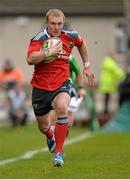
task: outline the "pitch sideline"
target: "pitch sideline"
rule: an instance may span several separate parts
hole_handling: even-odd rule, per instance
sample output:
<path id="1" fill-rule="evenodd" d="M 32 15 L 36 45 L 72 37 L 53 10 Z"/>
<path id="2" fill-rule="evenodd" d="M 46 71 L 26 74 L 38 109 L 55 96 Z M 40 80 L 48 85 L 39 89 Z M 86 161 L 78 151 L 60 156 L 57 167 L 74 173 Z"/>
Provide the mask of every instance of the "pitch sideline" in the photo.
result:
<path id="1" fill-rule="evenodd" d="M 30 159 L 35 155 L 42 152 L 46 152 L 48 151 L 48 147 L 43 147 L 45 148 L 37 149 L 38 150 L 29 151 L 25 153 L 21 156 L 17 157 L 4 160 L 0 160 L 0 166 L 15 162 L 16 161 L 26 159 Z M 90 132 L 88 134 L 88 132 L 83 134 L 82 135 L 72 138 L 68 140 L 66 140 L 65 145 L 70 145 L 83 140 L 86 139 L 87 139 L 93 136 L 95 134 Z"/>

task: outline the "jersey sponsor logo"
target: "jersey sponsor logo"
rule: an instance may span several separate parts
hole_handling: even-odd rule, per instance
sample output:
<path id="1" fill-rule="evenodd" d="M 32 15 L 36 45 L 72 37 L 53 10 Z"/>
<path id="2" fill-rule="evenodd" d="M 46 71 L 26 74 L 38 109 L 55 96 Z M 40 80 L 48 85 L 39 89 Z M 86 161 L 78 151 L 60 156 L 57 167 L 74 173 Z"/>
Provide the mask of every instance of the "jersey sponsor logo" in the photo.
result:
<path id="1" fill-rule="evenodd" d="M 59 55 L 58 55 L 57 59 L 61 59 L 68 60 L 69 58 L 67 55 L 61 54 Z"/>
<path id="2" fill-rule="evenodd" d="M 64 50 L 62 50 L 58 56 L 58 59 L 61 59 L 68 60 L 69 57 L 66 55 L 66 51 Z"/>

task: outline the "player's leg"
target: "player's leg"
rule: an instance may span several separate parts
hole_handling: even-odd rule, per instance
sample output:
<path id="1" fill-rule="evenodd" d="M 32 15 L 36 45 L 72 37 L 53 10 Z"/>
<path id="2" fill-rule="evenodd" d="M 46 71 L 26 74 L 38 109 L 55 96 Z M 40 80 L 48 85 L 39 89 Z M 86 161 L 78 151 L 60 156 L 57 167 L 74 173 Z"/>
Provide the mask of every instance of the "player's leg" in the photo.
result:
<path id="1" fill-rule="evenodd" d="M 66 136 L 68 136 L 69 128 L 71 128 L 73 126 L 74 120 L 73 112 L 68 111 L 68 128 Z M 50 113 L 50 122 L 51 126 L 55 126 L 56 124 L 56 113 L 53 109 Z"/>
<path id="2" fill-rule="evenodd" d="M 55 110 L 51 110 L 50 113 L 50 124 L 53 126 L 55 126 L 56 122 L 56 114 Z"/>
<path id="3" fill-rule="evenodd" d="M 54 132 L 50 125 L 50 111 L 52 108 L 50 102 L 50 100 L 51 92 L 36 88 L 33 88 L 32 95 L 32 102 L 34 113 L 36 117 L 38 125 L 39 130 L 45 135 L 46 135 L 47 139 L 47 142 L 50 152 L 54 152 L 55 148 Z"/>
<path id="4" fill-rule="evenodd" d="M 56 148 L 55 144 L 54 131 L 54 130 L 50 124 L 50 113 L 47 114 L 42 116 L 36 116 L 37 121 L 39 130 L 45 135 L 46 135 L 48 147 L 51 153 L 53 153 L 55 150 L 55 146 Z"/>
<path id="5" fill-rule="evenodd" d="M 55 134 L 56 146 L 55 155 L 56 153 L 54 160 L 54 165 L 57 166 L 62 166 L 64 164 L 62 156 L 63 147 L 66 136 L 67 131 L 68 127 L 68 107 L 70 100 L 70 96 L 69 94 L 65 92 L 62 92 L 58 94 L 54 99 L 52 105 L 55 111 L 57 116 L 55 130 Z"/>
<path id="6" fill-rule="evenodd" d="M 70 104 L 68 107 L 68 128 L 71 128 L 73 126 L 74 120 L 73 113 L 73 109 Z M 54 126 L 55 126 L 56 122 L 56 118 L 57 118 L 55 110 L 51 110 L 50 117 L 50 124 Z M 77 97 L 77 94 L 75 89 L 72 85 L 71 90 L 71 96 L 73 97 Z M 77 110 L 77 105 L 78 103 L 76 100 L 75 104 L 76 102 L 76 108 Z M 70 99 L 70 103 L 71 105 L 71 101 Z M 68 130 L 67 133 L 68 135 Z M 75 109 L 74 110 L 75 112 Z"/>

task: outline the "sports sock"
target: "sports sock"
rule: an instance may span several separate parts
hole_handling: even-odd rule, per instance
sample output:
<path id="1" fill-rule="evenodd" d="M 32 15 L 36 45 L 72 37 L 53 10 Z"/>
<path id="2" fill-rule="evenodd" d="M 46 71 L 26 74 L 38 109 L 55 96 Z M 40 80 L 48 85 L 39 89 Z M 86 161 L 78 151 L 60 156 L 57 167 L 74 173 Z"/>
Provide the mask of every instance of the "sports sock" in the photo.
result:
<path id="1" fill-rule="evenodd" d="M 51 125 L 48 130 L 44 133 L 48 139 L 51 139 L 53 136 L 53 132 L 51 128 Z"/>
<path id="2" fill-rule="evenodd" d="M 68 127 L 68 118 L 66 117 L 61 117 L 57 118 L 55 130 L 55 135 L 56 147 L 55 154 L 59 152 L 62 153 L 63 149 L 64 142 L 65 140 Z"/>
<path id="3" fill-rule="evenodd" d="M 67 129 L 66 138 L 68 137 L 69 133 L 69 129 Z"/>

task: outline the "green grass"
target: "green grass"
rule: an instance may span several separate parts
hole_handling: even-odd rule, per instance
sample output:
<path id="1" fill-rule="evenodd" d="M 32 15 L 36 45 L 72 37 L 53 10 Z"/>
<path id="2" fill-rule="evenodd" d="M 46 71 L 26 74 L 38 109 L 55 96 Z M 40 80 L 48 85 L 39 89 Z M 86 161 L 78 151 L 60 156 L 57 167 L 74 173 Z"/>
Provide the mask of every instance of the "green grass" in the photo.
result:
<path id="1" fill-rule="evenodd" d="M 54 168 L 52 164 L 53 155 L 48 152 L 43 152 L 36 155 L 33 158 L 24 160 L 19 160 L 15 162 L 1 166 L 0 167 L 0 178 L 5 179 L 3 178 L 10 179 L 8 178 L 17 179 L 74 179 L 92 179 L 130 179 L 130 133 L 114 133 L 112 134 L 98 134 L 90 138 L 71 145 L 65 146 L 64 150 L 65 154 L 65 164 L 63 168 Z M 39 149 L 46 146 L 46 140 L 42 136 L 42 134 L 38 130 L 35 124 L 29 125 L 24 128 L 20 128 L 14 129 L 8 127 L 0 128 L 0 159 L 2 160 L 20 156 L 29 151 Z M 85 128 L 72 128 L 69 135 L 69 138 L 81 135 L 87 131 Z"/>

